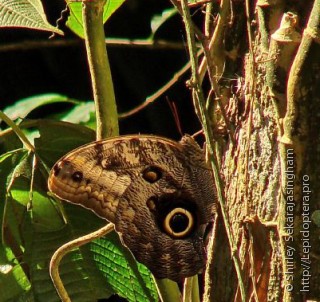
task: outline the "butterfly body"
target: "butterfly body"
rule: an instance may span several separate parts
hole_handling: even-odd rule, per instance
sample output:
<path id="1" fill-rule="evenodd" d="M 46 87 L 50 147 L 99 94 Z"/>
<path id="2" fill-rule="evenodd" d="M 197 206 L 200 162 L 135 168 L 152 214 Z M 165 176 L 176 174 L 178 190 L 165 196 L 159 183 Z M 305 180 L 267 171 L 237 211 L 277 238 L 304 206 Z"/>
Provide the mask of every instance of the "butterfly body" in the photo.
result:
<path id="1" fill-rule="evenodd" d="M 212 208 L 216 197 L 211 172 L 205 161 L 203 151 L 191 137 L 185 135 L 179 143 L 159 137 L 146 135 L 142 136 L 136 135 L 113 138 L 89 144 L 72 151 L 57 162 L 53 168 L 49 177 L 48 187 L 57 197 L 90 209 L 99 216 L 113 223 L 123 242 L 133 254 L 138 261 L 146 265 L 157 278 L 168 278 L 178 281 L 185 277 L 196 274 L 203 268 L 205 256 L 201 230 L 201 226 L 207 224 L 212 218 Z"/>

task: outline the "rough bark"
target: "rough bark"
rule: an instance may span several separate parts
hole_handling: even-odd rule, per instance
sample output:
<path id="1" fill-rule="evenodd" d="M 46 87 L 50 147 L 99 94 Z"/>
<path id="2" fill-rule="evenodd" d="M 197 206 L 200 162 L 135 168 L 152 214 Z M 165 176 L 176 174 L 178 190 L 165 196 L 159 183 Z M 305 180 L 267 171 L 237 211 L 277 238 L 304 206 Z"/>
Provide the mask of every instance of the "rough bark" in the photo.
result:
<path id="1" fill-rule="evenodd" d="M 246 25 L 245 3 L 233 0 L 229 27 L 226 31 L 224 45 L 227 56 L 224 73 L 219 83 L 225 111 L 232 130 L 228 129 L 223 121 L 215 118 L 214 129 L 220 133 L 218 140 L 219 145 L 220 171 L 223 176 L 226 207 L 242 266 L 242 273 L 248 301 L 303 301 L 320 299 L 320 246 L 319 242 L 320 228 L 320 190 L 318 185 L 320 172 L 320 138 L 319 134 L 320 122 L 320 1 L 306 1 L 302 3 L 282 0 L 251 2 L 249 21 L 250 29 Z M 219 213 L 209 267 L 210 283 L 205 296 L 205 301 L 241 301 L 241 297 L 222 218 Z M 235 90 L 235 81 L 226 79 L 234 76 L 240 57 L 243 64 L 243 75 L 237 78 L 238 86 Z M 248 30 L 252 31 L 252 40 L 243 37 L 248 37 Z M 219 110 L 216 105 L 213 110 L 216 117 Z M 229 138 L 233 136 L 234 144 Z"/>

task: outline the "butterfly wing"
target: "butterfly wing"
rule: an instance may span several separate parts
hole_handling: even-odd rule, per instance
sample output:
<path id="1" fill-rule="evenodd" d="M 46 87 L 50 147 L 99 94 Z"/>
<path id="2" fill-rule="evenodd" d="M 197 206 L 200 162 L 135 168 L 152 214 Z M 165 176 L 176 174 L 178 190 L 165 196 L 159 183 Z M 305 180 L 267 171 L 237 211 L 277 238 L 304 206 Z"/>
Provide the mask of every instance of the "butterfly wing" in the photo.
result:
<path id="1" fill-rule="evenodd" d="M 127 136 L 96 142 L 79 148 L 62 158 L 53 168 L 49 178 L 49 189 L 60 198 L 83 206 L 93 211 L 99 216 L 114 223 L 115 227 L 123 242 L 131 251 L 137 260 L 147 266 L 157 278 L 169 278 L 176 281 L 199 272 L 204 267 L 204 250 L 199 226 L 208 223 L 211 217 L 211 210 L 215 197 L 211 172 L 207 167 L 205 163 L 203 152 L 191 137 L 184 137 L 180 143 L 153 136 Z"/>

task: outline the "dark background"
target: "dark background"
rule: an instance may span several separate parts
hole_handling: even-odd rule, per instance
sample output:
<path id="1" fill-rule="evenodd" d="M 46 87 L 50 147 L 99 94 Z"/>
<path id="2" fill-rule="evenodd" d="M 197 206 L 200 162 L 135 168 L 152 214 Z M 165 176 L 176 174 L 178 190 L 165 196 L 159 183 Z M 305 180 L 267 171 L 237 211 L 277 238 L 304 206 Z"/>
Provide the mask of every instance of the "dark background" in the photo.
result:
<path id="1" fill-rule="evenodd" d="M 60 22 L 59 27 L 66 32 L 64 37 L 55 36 L 52 40 L 74 41 L 70 44 L 52 47 L 49 42 L 47 47 L 25 48 L 29 41 L 49 41 L 51 33 L 19 28 L 0 28 L 0 108 L 2 109 L 20 99 L 34 95 L 53 92 L 66 95 L 71 98 L 83 100 L 92 100 L 92 95 L 84 45 L 83 41 L 63 26 L 67 16 L 64 16 L 64 21 Z M 144 47 L 135 48 L 110 46 L 108 52 L 113 78 L 119 113 L 129 110 L 139 104 L 169 81 L 173 76 L 188 60 L 186 47 L 178 50 L 170 49 L 152 49 Z M 150 133 L 179 139 L 180 135 L 167 100 L 173 101 L 177 106 L 182 126 L 183 133 L 193 133 L 199 130 L 200 126 L 193 110 L 190 92 L 184 84 L 191 74 L 188 73 L 165 94 L 146 109 L 131 117 L 120 121 L 120 133 Z M 151 20 L 154 15 L 159 14 L 165 9 L 171 7 L 171 2 L 162 0 L 127 0 L 105 25 L 106 37 L 112 37 L 130 39 L 144 39 L 149 37 L 151 33 Z M 181 17 L 176 15 L 160 28 L 155 38 L 178 42 L 185 44 L 183 24 Z M 57 1 L 42 0 L 49 22 L 54 26 L 65 6 L 65 2 L 61 0 Z M 63 109 L 59 104 L 46 106 L 32 114 L 31 118 L 43 117 L 50 112 Z M 14 43 L 18 43 L 14 50 L 4 50 L 3 46 Z"/>

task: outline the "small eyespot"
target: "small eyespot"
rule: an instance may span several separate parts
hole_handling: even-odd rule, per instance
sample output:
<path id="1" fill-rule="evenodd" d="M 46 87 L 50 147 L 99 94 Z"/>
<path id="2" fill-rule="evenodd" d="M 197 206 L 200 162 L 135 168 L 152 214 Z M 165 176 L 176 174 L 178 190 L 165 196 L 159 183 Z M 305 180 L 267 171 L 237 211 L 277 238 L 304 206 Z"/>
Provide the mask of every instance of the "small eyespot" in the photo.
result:
<path id="1" fill-rule="evenodd" d="M 192 213 L 189 211 L 183 208 L 177 207 L 179 208 L 175 208 L 168 213 L 165 218 L 163 222 L 163 227 L 165 232 L 169 235 L 175 238 L 182 238 L 187 236 L 193 231 L 195 223 L 195 220 Z"/>
<path id="2" fill-rule="evenodd" d="M 83 173 L 79 171 L 77 171 L 73 173 L 72 176 L 73 181 L 77 182 L 81 182 L 83 178 Z"/>
<path id="3" fill-rule="evenodd" d="M 150 183 L 154 183 L 159 180 L 162 176 L 162 172 L 161 172 L 160 168 L 153 166 L 149 166 L 151 167 L 147 167 L 142 173 L 143 178 L 148 182 Z"/>

